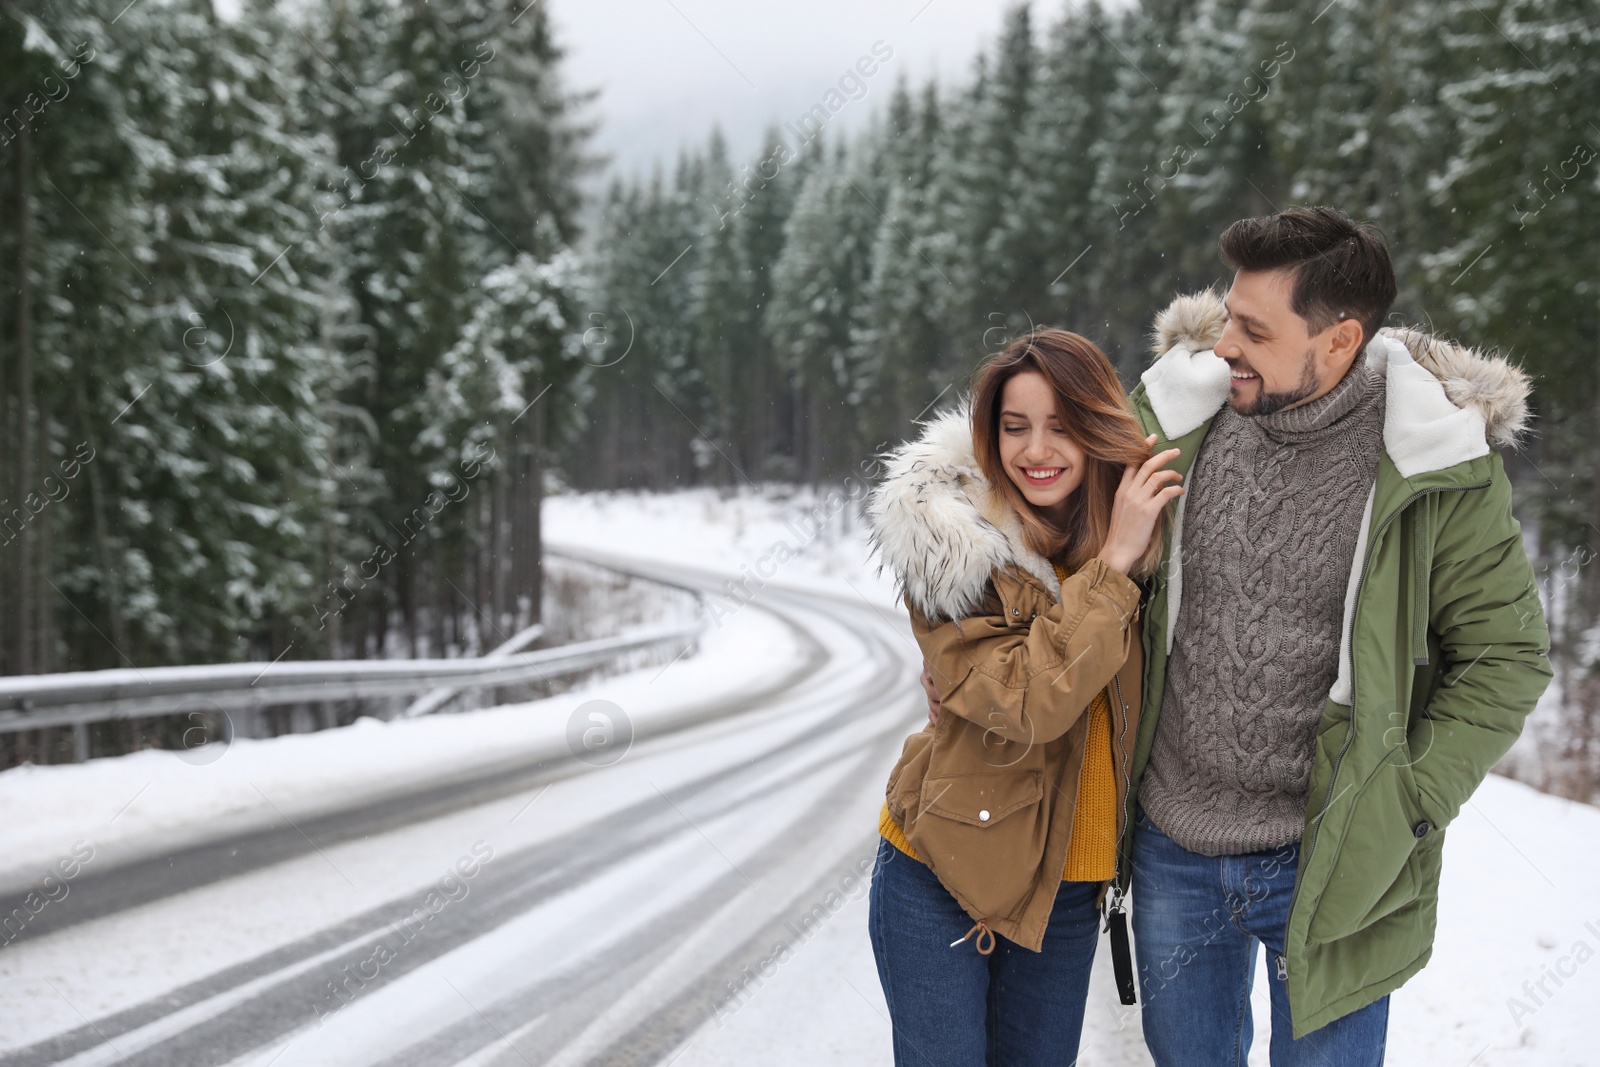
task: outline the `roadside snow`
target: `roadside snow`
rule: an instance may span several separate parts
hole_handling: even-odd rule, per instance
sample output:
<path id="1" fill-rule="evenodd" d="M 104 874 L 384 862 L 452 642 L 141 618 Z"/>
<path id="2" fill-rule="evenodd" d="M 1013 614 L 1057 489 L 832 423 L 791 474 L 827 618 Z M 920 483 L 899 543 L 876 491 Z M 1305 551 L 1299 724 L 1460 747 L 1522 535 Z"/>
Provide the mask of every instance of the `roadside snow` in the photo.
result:
<path id="1" fill-rule="evenodd" d="M 1392 997 L 1389 1045 L 1393 1064 L 1570 1065 L 1598 1063 L 1596 1011 L 1600 999 L 1600 809 L 1543 794 L 1522 783 L 1492 774 L 1449 828 L 1444 848 L 1437 940 L 1429 966 Z"/>

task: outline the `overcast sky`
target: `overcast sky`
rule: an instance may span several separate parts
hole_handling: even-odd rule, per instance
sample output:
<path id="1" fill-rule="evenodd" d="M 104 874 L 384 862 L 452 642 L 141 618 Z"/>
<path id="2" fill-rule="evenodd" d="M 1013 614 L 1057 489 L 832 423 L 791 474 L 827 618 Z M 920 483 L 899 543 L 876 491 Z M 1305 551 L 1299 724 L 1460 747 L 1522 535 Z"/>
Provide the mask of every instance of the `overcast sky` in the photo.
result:
<path id="1" fill-rule="evenodd" d="M 713 125 L 720 122 L 734 160 L 745 160 L 758 149 L 761 133 L 768 124 L 795 120 L 821 99 L 876 42 L 893 54 L 867 82 L 867 95 L 846 105 L 828 125 L 834 129 L 854 129 L 885 104 L 894 81 L 904 73 L 916 87 L 937 71 L 942 79 L 965 78 L 978 51 L 991 45 L 1010 0 L 579 0 L 539 0 L 546 4 L 566 51 L 565 73 L 571 88 L 601 90 L 592 114 L 601 124 L 594 143 L 624 172 L 645 169 L 658 157 L 669 164 L 681 146 L 703 144 Z M 1035 19 L 1053 22 L 1059 13 L 1056 3 L 1033 4 Z"/>

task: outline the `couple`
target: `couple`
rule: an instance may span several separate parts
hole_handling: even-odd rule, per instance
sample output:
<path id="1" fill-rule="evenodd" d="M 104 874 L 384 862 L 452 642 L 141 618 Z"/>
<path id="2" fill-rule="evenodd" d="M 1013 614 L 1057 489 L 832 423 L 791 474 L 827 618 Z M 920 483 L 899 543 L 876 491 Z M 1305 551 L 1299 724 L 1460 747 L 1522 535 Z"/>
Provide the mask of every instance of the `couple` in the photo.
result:
<path id="1" fill-rule="evenodd" d="M 1382 238 L 1333 209 L 1311 207 L 1236 222 L 1221 237 L 1222 260 L 1236 272 L 1229 292 L 1180 298 L 1156 319 L 1157 358 L 1128 397 L 1105 356 L 1083 336 L 1050 328 L 1018 339 L 981 365 L 965 408 L 937 418 L 895 455 L 869 505 L 876 550 L 900 581 L 925 663 L 931 722 L 907 741 L 887 785 L 868 926 L 892 1023 L 896 1065 L 1073 1064 L 1103 908 L 1126 1004 L 1134 1002 L 1121 901 L 1129 889 L 1145 1042 L 1160 1067 L 1244 1064 L 1253 1035 L 1250 994 L 1258 941 L 1267 950 L 1273 1064 L 1361 1066 L 1383 1062 L 1390 993 L 1426 964 L 1432 948 L 1444 830 L 1512 741 L 1549 679 L 1548 636 L 1497 446 L 1512 444 L 1526 420 L 1527 379 L 1511 366 L 1411 329 L 1380 329 L 1396 296 L 1394 273 Z"/>

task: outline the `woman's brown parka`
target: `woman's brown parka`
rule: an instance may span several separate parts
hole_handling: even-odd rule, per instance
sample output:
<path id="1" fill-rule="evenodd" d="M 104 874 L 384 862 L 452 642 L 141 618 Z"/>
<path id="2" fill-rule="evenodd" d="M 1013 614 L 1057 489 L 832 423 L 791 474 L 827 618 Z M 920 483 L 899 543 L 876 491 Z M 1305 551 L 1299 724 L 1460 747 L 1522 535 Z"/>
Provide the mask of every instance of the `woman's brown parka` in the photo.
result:
<path id="1" fill-rule="evenodd" d="M 916 637 L 942 703 L 937 723 L 909 737 L 887 783 L 887 807 L 911 845 L 974 921 L 1036 952 L 1040 949 L 1067 855 L 1088 726 L 1087 710 L 1095 695 L 1105 689 L 1110 707 L 1118 816 L 1112 839 L 1119 837 L 1128 814 L 1127 782 L 1140 702 L 1139 586 L 1097 558 L 1059 584 L 1050 562 L 1024 544 L 1020 520 L 1004 497 L 987 483 L 973 452 L 969 417 L 964 407 L 931 420 L 920 437 L 894 454 L 869 506 L 875 550 L 900 581 Z"/>

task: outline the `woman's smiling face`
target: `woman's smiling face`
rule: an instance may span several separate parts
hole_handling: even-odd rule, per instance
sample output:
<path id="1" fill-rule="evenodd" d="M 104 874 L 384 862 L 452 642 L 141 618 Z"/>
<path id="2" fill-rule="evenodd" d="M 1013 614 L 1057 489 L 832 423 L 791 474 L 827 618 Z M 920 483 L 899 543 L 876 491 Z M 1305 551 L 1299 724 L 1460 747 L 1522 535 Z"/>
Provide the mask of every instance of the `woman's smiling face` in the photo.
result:
<path id="1" fill-rule="evenodd" d="M 1003 386 L 998 423 L 998 453 L 1006 472 L 1028 503 L 1059 523 L 1065 518 L 1067 501 L 1083 482 L 1086 460 L 1083 450 L 1067 435 L 1057 416 L 1055 393 L 1044 376 L 1036 370 L 1026 370 L 1012 376 Z"/>

